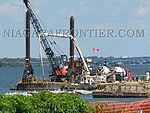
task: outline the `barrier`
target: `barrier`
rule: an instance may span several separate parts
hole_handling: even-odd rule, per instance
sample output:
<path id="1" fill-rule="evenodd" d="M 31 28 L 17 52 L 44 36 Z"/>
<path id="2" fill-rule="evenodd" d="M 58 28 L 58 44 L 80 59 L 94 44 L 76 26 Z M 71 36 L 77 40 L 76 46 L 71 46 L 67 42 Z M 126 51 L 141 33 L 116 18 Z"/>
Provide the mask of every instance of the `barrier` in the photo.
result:
<path id="1" fill-rule="evenodd" d="M 98 101 L 94 102 L 89 102 L 90 104 L 93 103 L 99 103 L 110 102 L 118 102 L 116 101 Z"/>
<path id="2" fill-rule="evenodd" d="M 148 112 L 150 111 L 150 97 L 149 99 L 141 100 L 129 103 L 122 102 L 110 101 L 104 101 L 90 102 L 90 104 L 97 103 L 103 103 L 103 106 L 105 107 L 97 107 L 102 105 L 101 104 L 97 105 L 91 105 L 94 106 L 96 109 L 97 110 L 102 113 L 103 113 L 117 112 L 117 113 L 119 112 L 120 113 L 124 112 L 122 113 L 127 113 L 131 112 L 133 113 L 137 112 L 136 113 L 141 111 L 141 109 L 143 113 Z"/>

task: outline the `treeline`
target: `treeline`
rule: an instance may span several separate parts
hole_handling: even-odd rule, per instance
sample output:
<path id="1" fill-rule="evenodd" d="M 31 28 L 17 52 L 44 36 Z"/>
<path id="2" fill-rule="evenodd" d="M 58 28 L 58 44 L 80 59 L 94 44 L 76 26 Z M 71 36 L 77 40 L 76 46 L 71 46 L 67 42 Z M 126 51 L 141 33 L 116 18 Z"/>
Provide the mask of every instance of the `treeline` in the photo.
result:
<path id="1" fill-rule="evenodd" d="M 25 66 L 25 63 L 26 59 L 24 58 L 2 58 L 4 59 L 0 59 L 0 67 L 11 67 L 20 66 L 18 67 L 22 66 Z M 30 59 L 31 63 L 34 62 L 40 62 L 40 59 L 38 58 L 32 58 Z M 48 61 L 47 58 L 42 58 L 44 59 L 42 60 L 47 62 Z"/>
<path id="2" fill-rule="evenodd" d="M 150 59 L 149 55 L 148 57 L 136 57 L 120 58 L 122 57 L 118 58 L 115 58 L 111 56 L 106 58 L 104 57 L 90 56 L 92 57 L 87 56 L 89 57 L 84 57 L 85 59 L 89 58 L 87 59 L 92 59 L 92 63 L 98 65 L 100 64 L 104 64 L 106 60 L 107 63 L 112 65 L 117 63 L 124 64 L 150 64 Z M 24 58 L 6 58 L 8 57 L 0 59 L 0 67 L 12 67 L 17 66 L 21 67 L 26 65 L 25 64 L 26 59 Z M 41 62 L 41 59 L 39 58 L 30 58 L 30 62 L 32 63 L 36 63 Z M 48 62 L 47 58 L 43 58 L 43 62 Z M 60 61 L 61 58 L 60 57 L 56 57 L 59 59 L 56 61 Z M 39 64 L 34 64 L 37 65 Z"/>

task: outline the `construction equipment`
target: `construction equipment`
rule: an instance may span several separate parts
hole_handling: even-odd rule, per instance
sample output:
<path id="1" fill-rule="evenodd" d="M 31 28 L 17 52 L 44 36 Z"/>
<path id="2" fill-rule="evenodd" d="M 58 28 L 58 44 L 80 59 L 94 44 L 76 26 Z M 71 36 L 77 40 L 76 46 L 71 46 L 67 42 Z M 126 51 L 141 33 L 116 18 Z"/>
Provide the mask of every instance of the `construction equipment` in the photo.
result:
<path id="1" fill-rule="evenodd" d="M 43 30 L 37 18 L 31 8 L 32 7 L 29 1 L 27 0 L 23 0 L 24 3 L 27 9 L 27 13 L 28 11 L 30 14 L 30 18 L 31 24 L 32 24 L 37 36 L 39 38 L 40 50 L 41 53 L 41 47 L 42 46 L 51 65 L 52 70 L 52 74 L 48 77 L 52 77 L 48 79 L 50 80 L 45 81 L 43 76 L 43 80 L 37 81 L 37 79 L 33 79 L 36 81 L 28 82 L 22 82 L 22 79 L 17 86 L 17 88 L 11 90 L 14 90 L 51 90 L 57 90 L 64 86 L 68 85 L 68 80 L 72 82 L 74 81 L 74 77 L 76 76 L 71 76 L 77 74 L 73 72 L 74 68 L 73 63 L 74 65 L 73 59 L 69 66 L 72 68 L 68 68 L 68 65 L 60 64 L 62 62 L 69 64 L 67 58 L 67 57 L 65 54 L 61 55 L 61 59 L 59 59 L 57 58 L 52 49 L 53 46 L 57 44 L 56 43 L 52 38 L 52 41 L 49 40 L 48 35 L 44 35 L 45 31 L 46 30 Z M 90 76 L 90 72 L 85 61 L 80 49 L 75 38 L 73 37 L 73 33 L 70 33 L 72 34 L 66 37 L 70 37 L 71 41 L 75 44 L 81 58 L 84 64 L 84 69 L 82 72 L 83 77 L 81 78 L 87 78 L 89 79 L 85 79 L 87 84 L 88 83 L 87 81 L 91 80 L 90 82 L 91 84 L 92 79 Z M 72 57 L 73 54 L 69 55 Z M 73 24 L 72 26 L 71 29 L 73 28 Z M 42 54 L 41 54 L 41 58 L 42 58 Z M 72 21 L 73 22 L 73 19 L 71 19 Z M 74 47 L 73 44 L 72 47 Z M 33 71 L 29 72 L 32 73 L 32 72 Z M 29 78 L 31 77 L 29 76 L 28 76 Z M 61 50 L 60 47 L 59 49 Z M 71 57 L 70 59 L 72 59 Z M 60 62 L 58 61 L 60 60 Z M 26 79 L 28 79 L 27 77 Z M 42 63 L 42 60 L 41 61 Z M 26 73 L 25 74 L 26 76 Z"/>
<path id="2" fill-rule="evenodd" d="M 62 68 L 60 68 L 64 66 L 62 66 L 60 67 L 60 63 L 59 65 L 58 60 L 52 49 L 50 45 L 52 45 L 52 42 L 48 40 L 47 36 L 48 38 L 48 36 L 67 37 L 71 39 L 76 47 L 79 54 L 83 62 L 84 70 L 82 72 L 83 78 L 85 78 L 86 83 L 90 82 L 91 83 L 93 79 L 90 76 L 90 72 L 85 61 L 81 51 L 75 38 L 71 35 L 62 35 L 46 34 L 44 30 L 42 28 L 37 18 L 31 8 L 30 2 L 28 0 L 24 0 L 25 5 L 28 11 L 29 13 L 30 11 L 30 16 L 31 22 L 37 35 L 41 40 L 41 44 L 46 54 L 48 59 L 51 64 L 52 68 L 52 75 L 59 75 L 60 79 L 64 74 L 64 71 L 67 69 Z M 67 76 L 71 77 L 72 73 L 73 75 L 73 71 L 72 69 L 68 69 L 67 74 Z M 53 42 L 53 44 L 56 44 L 56 42 Z"/>
<path id="3" fill-rule="evenodd" d="M 84 77 L 88 77 L 91 84 L 92 80 L 90 77 L 90 72 L 84 58 L 78 44 L 76 38 L 75 38 L 71 35 L 57 34 L 43 33 L 42 32 L 39 36 L 39 38 L 43 36 L 49 36 L 56 37 L 67 38 L 71 38 L 71 39 L 76 47 L 77 51 L 78 51 L 79 55 L 81 58 L 83 62 L 84 70 L 82 71 L 83 77 Z M 88 83 L 88 82 L 87 78 L 86 79 L 86 83 Z"/>
<path id="4" fill-rule="evenodd" d="M 57 56 L 55 55 L 50 45 L 55 44 L 56 44 L 56 42 L 52 42 L 48 40 L 46 36 L 42 35 L 44 36 L 39 37 L 41 38 L 41 44 L 45 52 L 49 62 L 50 62 L 52 69 L 52 75 L 55 75 L 62 74 L 62 70 L 59 65 Z M 43 33 L 46 31 L 44 30 L 43 30 L 39 22 L 32 9 L 31 10 L 31 5 L 29 1 L 27 0 L 23 0 L 23 2 L 24 2 L 27 9 L 30 14 L 31 24 L 32 24 L 37 36 L 37 37 L 41 34 L 39 33 Z"/>

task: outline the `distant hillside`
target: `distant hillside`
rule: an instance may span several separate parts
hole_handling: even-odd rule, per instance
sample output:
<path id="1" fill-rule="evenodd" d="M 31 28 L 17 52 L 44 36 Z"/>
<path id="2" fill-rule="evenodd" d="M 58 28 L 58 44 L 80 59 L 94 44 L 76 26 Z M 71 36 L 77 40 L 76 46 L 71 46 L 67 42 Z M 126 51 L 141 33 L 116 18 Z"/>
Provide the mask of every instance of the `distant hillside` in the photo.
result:
<path id="1" fill-rule="evenodd" d="M 19 66 L 25 66 L 25 58 L 2 58 L 4 59 L 0 59 L 0 66 L 6 67 Z M 32 58 L 30 59 L 31 63 L 34 62 L 40 62 L 40 59 L 36 58 Z M 43 58 L 43 61 L 49 61 L 45 58 Z"/>
<path id="2" fill-rule="evenodd" d="M 125 57 L 115 58 L 111 56 L 112 57 L 103 58 L 105 57 L 99 57 L 99 58 L 96 56 L 92 56 L 90 57 L 86 57 L 84 58 L 88 58 L 92 59 L 93 64 L 99 65 L 103 65 L 105 62 L 106 60 L 107 64 L 111 64 L 112 65 L 117 63 L 120 64 L 135 64 L 133 65 L 140 64 L 150 64 L 150 56 L 146 57 Z M 1 59 L 0 60 L 0 66 L 6 67 L 19 66 L 25 66 L 25 58 L 3 58 Z M 32 58 L 30 59 L 31 63 L 34 63 L 41 62 L 39 58 Z M 43 62 L 48 62 L 47 58 L 43 58 Z"/>

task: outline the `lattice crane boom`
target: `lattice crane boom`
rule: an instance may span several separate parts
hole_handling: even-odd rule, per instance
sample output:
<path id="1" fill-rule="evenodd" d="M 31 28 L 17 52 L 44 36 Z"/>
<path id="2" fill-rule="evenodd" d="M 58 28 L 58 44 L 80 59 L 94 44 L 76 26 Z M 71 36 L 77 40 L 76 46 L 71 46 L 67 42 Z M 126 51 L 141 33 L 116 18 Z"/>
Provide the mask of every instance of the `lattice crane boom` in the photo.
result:
<path id="1" fill-rule="evenodd" d="M 52 50 L 50 46 L 51 42 L 48 41 L 46 36 L 42 35 L 44 36 L 39 37 L 41 38 L 41 44 L 45 52 L 48 59 L 51 64 L 53 72 L 56 74 L 56 70 L 60 70 L 60 68 L 57 60 L 56 60 L 57 58 L 53 51 Z M 44 31 L 41 26 L 36 16 L 31 8 L 30 4 L 28 3 L 31 3 L 27 0 L 23 0 L 23 2 L 24 2 L 28 12 L 30 12 L 30 14 L 31 24 L 32 24 L 38 38 L 39 36 L 40 33 L 44 33 Z"/>

